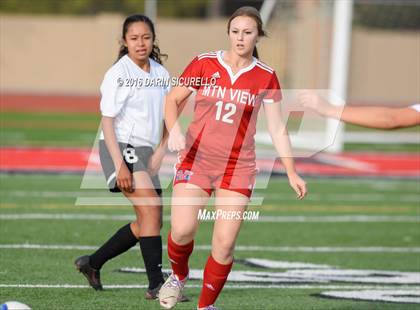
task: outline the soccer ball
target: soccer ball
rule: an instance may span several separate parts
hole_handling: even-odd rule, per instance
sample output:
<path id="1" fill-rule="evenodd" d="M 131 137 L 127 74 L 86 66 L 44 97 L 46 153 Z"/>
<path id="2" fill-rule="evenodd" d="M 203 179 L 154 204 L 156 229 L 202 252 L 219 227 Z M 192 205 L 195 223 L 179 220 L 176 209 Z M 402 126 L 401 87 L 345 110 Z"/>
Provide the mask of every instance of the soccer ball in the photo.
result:
<path id="1" fill-rule="evenodd" d="M 0 305 L 0 310 L 31 310 L 31 309 L 28 305 L 15 301 L 9 301 Z"/>

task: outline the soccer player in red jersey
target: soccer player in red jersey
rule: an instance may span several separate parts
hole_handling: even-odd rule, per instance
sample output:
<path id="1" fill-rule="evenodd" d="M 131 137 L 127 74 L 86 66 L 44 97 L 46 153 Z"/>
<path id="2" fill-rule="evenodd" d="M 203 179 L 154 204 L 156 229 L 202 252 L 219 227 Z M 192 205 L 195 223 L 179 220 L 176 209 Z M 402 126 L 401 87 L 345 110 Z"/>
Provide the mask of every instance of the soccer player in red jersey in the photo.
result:
<path id="1" fill-rule="evenodd" d="M 286 169 L 290 184 L 301 200 L 306 194 L 306 184 L 296 173 L 291 153 L 289 139 L 280 115 L 281 90 L 276 74 L 270 67 L 258 60 L 256 46 L 258 39 L 265 34 L 262 28 L 262 22 L 258 11 L 252 7 L 242 7 L 233 14 L 228 23 L 230 50 L 207 53 L 195 57 L 181 76 L 180 81 L 188 81 L 188 85 L 174 87 L 166 98 L 165 119 L 167 127 L 170 131 L 168 146 L 171 151 L 179 151 L 178 161 L 175 174 L 171 213 L 171 230 L 168 237 L 168 253 L 173 272 L 159 291 L 159 299 L 162 307 L 169 309 L 175 306 L 180 297 L 189 272 L 188 260 L 193 249 L 194 237 L 198 227 L 198 218 L 199 210 L 205 207 L 210 196 L 214 192 L 216 210 L 243 214 L 247 207 L 255 181 L 256 169 L 254 138 L 258 111 L 263 105 L 267 117 L 268 127 L 275 147 Z M 198 309 L 214 309 L 214 304 L 226 281 L 232 267 L 234 247 L 242 222 L 242 217 L 238 218 L 220 217 L 215 220 L 212 242 L 212 250 L 205 267 L 203 285 L 198 304 Z M 192 93 L 196 91 L 194 117 L 184 138 L 177 119 L 184 102 Z"/>

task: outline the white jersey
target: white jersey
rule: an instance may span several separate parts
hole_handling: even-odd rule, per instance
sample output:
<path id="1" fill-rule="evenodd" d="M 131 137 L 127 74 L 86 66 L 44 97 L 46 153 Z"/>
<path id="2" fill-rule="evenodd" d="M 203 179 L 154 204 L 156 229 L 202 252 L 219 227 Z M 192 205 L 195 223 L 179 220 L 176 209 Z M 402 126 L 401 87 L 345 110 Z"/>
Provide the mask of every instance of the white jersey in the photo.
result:
<path id="1" fill-rule="evenodd" d="M 410 108 L 411 108 L 417 111 L 418 112 L 420 112 L 420 102 L 419 104 L 415 104 L 410 106 Z"/>
<path id="2" fill-rule="evenodd" d="M 164 67 L 155 61 L 149 58 L 150 64 L 150 72 L 144 71 L 130 59 L 128 55 L 125 55 L 112 66 L 106 73 L 100 88 L 102 97 L 100 103 L 101 115 L 114 118 L 114 125 L 117 141 L 123 143 L 128 143 L 135 147 L 142 146 L 148 146 L 155 148 L 160 141 L 162 134 L 163 122 L 164 96 L 168 93 L 169 89 L 168 83 L 162 83 L 158 86 L 150 86 L 150 82 L 162 81 L 164 79 L 169 80 L 169 73 Z M 99 139 L 104 139 L 103 131 Z M 148 85 L 145 84 L 149 81 Z"/>

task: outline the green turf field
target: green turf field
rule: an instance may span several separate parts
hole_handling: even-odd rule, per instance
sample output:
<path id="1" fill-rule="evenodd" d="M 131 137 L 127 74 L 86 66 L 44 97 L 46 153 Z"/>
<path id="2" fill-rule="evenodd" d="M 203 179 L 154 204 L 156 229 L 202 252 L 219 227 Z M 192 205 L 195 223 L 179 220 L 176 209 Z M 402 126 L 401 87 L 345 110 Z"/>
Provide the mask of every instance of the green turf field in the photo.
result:
<path id="1" fill-rule="evenodd" d="M 33 113 L 2 112 L 0 115 L 0 140 L 2 145 L 13 146 L 17 145 L 34 146 L 56 146 L 67 147 L 92 146 L 94 140 L 97 133 L 100 120 L 99 114 L 97 115 L 93 114 Z"/>
<path id="2" fill-rule="evenodd" d="M 116 272 L 121 267 L 144 268 L 138 248 L 128 252 L 106 264 L 102 272 L 102 281 L 107 289 L 103 292 L 96 292 L 86 286 L 86 280 L 74 269 L 73 262 L 76 257 L 91 252 L 119 228 L 133 218 L 131 207 L 124 205 L 80 205 L 83 199 L 113 199 L 117 197 L 105 190 L 81 188 L 82 176 L 76 175 L 0 174 L 0 301 L 17 300 L 28 304 L 34 309 L 159 309 L 157 302 L 146 302 L 142 297 L 147 283 L 145 274 Z M 251 206 L 250 210 L 260 211 L 260 221 L 245 222 L 238 240 L 233 272 L 271 273 L 288 273 L 290 268 L 273 268 L 269 269 L 241 264 L 240 260 L 254 258 L 295 263 L 306 263 L 331 266 L 331 270 L 371 270 L 378 275 L 385 271 L 420 272 L 420 185 L 418 180 L 369 179 L 363 178 L 336 179 L 316 178 L 307 179 L 310 195 L 303 201 L 297 201 L 284 178 L 272 178 L 267 189 L 259 188 L 254 195 L 263 199 L 262 206 Z M 391 291 L 403 288 L 419 288 L 419 284 L 389 284 L 379 281 L 375 284 L 357 281 L 319 280 L 295 283 L 283 282 L 245 282 L 229 281 L 216 305 L 224 309 L 419 309 L 419 304 L 407 304 L 322 298 L 317 295 L 323 291 L 340 290 L 386 289 Z M 34 113 L 1 112 L 0 117 L 0 140 L 2 146 L 36 146 L 91 147 L 98 132 L 99 115 L 90 114 Z M 209 253 L 211 222 L 202 222 L 196 241 L 196 249 L 191 258 L 191 268 L 201 270 Z M 345 145 L 346 150 L 418 151 L 418 145 L 366 145 Z M 186 293 L 194 301 L 179 305 L 176 309 L 195 309 L 201 280 L 190 280 Z M 164 245 L 169 226 L 169 206 L 165 205 Z M 164 268 L 170 267 L 164 250 Z M 164 197 L 171 197 L 169 188 Z M 358 131 L 356 126 L 347 129 Z M 131 288 L 120 288 L 126 284 Z"/>
<path id="3" fill-rule="evenodd" d="M 342 269 L 363 269 L 397 271 L 420 271 L 420 232 L 418 218 L 420 211 L 419 200 L 420 190 L 418 180 L 307 179 L 310 193 L 305 201 L 296 201 L 284 178 L 274 178 L 267 189 L 259 189 L 255 195 L 264 198 L 263 206 L 253 206 L 251 210 L 259 210 L 261 220 L 244 224 L 237 244 L 239 248 L 235 255 L 235 259 L 261 258 L 279 261 L 325 264 Z M 35 309 L 159 309 L 157 302 L 146 301 L 142 298 L 145 288 L 111 288 L 99 293 L 87 287 L 84 278 L 74 270 L 73 261 L 77 256 L 90 252 L 128 221 L 112 217 L 133 215 L 129 206 L 74 205 L 77 197 L 111 197 L 106 191 L 80 189 L 81 175 L 21 175 L 1 174 L 0 179 L 1 186 L 0 233 L 0 301 L 17 300 L 30 305 Z M 222 309 L 418 309 L 419 305 L 320 298 L 317 294 L 340 287 L 376 286 L 372 284 L 338 282 L 327 283 L 305 283 L 305 285 L 283 283 L 286 287 L 269 288 L 268 284 L 258 283 L 260 288 L 239 288 L 243 285 L 253 285 L 249 282 L 230 282 L 216 304 Z M 144 268 L 138 249 L 128 252 L 106 264 L 102 272 L 103 285 L 146 285 L 145 274 L 121 273 L 115 270 L 124 267 Z M 191 269 L 202 269 L 209 252 L 205 246 L 210 244 L 210 233 L 212 222 L 202 222 L 196 241 L 197 248 L 191 258 Z M 190 280 L 186 293 L 194 302 L 180 304 L 176 309 L 195 309 L 201 282 L 197 280 Z M 282 272 L 286 269 L 263 269 L 236 263 L 233 271 L 272 272 Z M 30 285 L 69 285 L 69 288 L 35 288 Z M 389 285 L 377 283 L 378 287 L 396 289 L 410 285 Z M 369 222 L 354 220 L 353 216 L 366 216 L 373 220 Z M 166 219 L 162 233 L 165 243 L 169 224 Z M 52 219 L 51 216 L 70 215 L 67 219 Z M 164 268 L 170 267 L 164 251 Z M 295 216 L 305 216 L 301 222 L 294 220 Z M 75 216 L 85 215 L 87 219 L 71 218 Z M 339 220 L 326 221 L 330 216 L 334 216 Z M 284 221 L 278 222 L 274 216 L 280 216 Z M 169 207 L 165 206 L 165 215 L 169 215 Z M 21 245 L 31 245 L 36 248 L 25 248 Z M 10 287 L 25 284 L 30 287 Z M 403 218 L 400 221 L 391 222 L 395 218 Z M 164 196 L 169 196 L 171 190 L 167 190 Z M 79 246 L 92 246 L 84 250 Z M 272 220 L 264 221 L 263 217 L 268 217 Z"/>

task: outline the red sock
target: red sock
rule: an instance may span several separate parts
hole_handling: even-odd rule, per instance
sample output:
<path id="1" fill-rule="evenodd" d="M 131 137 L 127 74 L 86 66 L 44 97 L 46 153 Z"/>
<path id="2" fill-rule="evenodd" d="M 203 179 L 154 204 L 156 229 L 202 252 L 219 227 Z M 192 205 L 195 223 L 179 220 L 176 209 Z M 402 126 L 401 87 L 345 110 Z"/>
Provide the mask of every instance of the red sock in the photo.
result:
<path id="1" fill-rule="evenodd" d="M 233 262 L 229 264 L 225 265 L 219 263 L 215 261 L 213 257 L 210 255 L 207 261 L 204 271 L 203 284 L 199 300 L 198 307 L 200 308 L 208 306 L 214 304 L 218 296 L 223 288 L 225 283 L 232 268 Z"/>
<path id="2" fill-rule="evenodd" d="M 178 276 L 179 280 L 184 280 L 187 276 L 189 272 L 188 262 L 189 258 L 193 250 L 194 244 L 194 240 L 189 243 L 185 245 L 179 245 L 174 242 L 171 237 L 171 233 L 169 231 L 168 238 L 168 255 L 171 262 L 172 269 L 174 274 Z"/>

